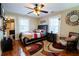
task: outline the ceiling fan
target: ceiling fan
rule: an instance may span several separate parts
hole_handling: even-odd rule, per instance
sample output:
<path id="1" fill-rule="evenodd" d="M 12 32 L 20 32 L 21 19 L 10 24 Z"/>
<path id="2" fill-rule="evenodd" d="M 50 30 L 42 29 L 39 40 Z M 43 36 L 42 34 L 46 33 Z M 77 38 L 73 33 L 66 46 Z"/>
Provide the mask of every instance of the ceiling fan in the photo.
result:
<path id="1" fill-rule="evenodd" d="M 37 16 L 39 16 L 41 11 L 43 13 L 47 13 L 49 12 L 41 9 L 44 7 L 44 4 L 34 4 L 35 7 L 34 8 L 26 7 L 26 6 L 24 7 L 32 10 L 33 11 L 26 13 L 29 14 L 34 12 Z"/>

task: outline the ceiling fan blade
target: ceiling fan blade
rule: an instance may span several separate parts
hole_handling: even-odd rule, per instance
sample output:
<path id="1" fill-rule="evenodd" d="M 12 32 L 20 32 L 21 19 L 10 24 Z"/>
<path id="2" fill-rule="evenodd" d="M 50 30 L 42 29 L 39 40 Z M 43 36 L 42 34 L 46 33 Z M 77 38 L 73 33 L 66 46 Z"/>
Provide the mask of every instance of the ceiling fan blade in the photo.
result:
<path id="1" fill-rule="evenodd" d="M 47 11 L 42 10 L 39 12 L 48 13 L 48 11 Z"/>
<path id="2" fill-rule="evenodd" d="M 33 12 L 33 11 L 30 12 L 26 14 L 29 14 Z"/>
<path id="3" fill-rule="evenodd" d="M 27 7 L 25 5 L 25 8 L 32 9 L 33 11 L 33 8 Z"/>

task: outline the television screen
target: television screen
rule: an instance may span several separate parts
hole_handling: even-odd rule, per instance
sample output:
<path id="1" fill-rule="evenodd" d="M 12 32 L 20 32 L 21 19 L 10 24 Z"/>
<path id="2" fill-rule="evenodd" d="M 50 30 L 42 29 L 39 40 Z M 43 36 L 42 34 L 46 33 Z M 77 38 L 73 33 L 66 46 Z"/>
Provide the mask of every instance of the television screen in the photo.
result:
<path id="1" fill-rule="evenodd" d="M 38 29 L 43 29 L 47 31 L 48 33 L 48 25 L 38 25 Z"/>

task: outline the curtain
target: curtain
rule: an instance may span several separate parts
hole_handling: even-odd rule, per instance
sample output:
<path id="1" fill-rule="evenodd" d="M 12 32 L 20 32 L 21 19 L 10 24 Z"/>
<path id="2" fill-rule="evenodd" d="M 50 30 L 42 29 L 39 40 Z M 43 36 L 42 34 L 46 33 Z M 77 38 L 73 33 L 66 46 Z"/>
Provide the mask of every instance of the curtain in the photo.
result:
<path id="1" fill-rule="evenodd" d="M 29 19 L 25 19 L 23 18 L 22 20 L 22 17 L 19 21 L 19 31 L 22 32 L 28 32 L 29 30 Z"/>
<path id="2" fill-rule="evenodd" d="M 59 17 L 53 17 L 49 19 L 49 32 L 53 31 L 51 32 L 55 33 L 58 33 L 59 29 Z"/>

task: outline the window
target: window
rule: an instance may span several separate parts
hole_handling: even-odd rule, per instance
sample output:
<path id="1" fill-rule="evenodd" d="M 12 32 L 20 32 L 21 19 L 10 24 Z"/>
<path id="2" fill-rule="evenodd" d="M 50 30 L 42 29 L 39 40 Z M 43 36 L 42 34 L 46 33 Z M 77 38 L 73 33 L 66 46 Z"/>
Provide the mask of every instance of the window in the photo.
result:
<path id="1" fill-rule="evenodd" d="M 53 17 L 49 19 L 49 32 L 53 31 L 53 33 L 58 33 L 59 29 L 59 17 Z"/>
<path id="2" fill-rule="evenodd" d="M 19 20 L 19 31 L 22 32 L 28 32 L 29 30 L 29 20 L 27 19 L 23 19 L 25 18 Z"/>

